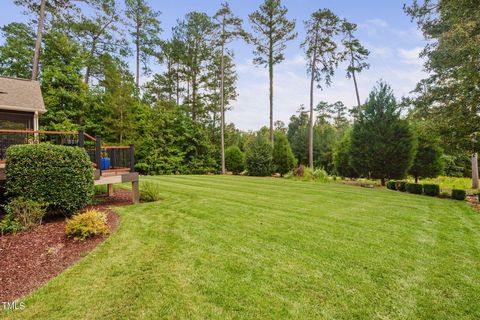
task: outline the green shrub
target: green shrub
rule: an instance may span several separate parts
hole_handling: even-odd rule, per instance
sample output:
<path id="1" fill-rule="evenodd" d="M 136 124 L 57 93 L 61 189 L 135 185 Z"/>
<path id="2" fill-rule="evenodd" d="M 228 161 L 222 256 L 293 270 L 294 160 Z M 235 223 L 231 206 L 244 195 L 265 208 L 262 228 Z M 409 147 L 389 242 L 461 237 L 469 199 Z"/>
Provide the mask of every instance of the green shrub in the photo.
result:
<path id="1" fill-rule="evenodd" d="M 158 183 L 148 182 L 144 182 L 140 183 L 140 200 L 144 202 L 152 202 L 161 200 L 161 191 L 162 193 L 161 187 Z"/>
<path id="2" fill-rule="evenodd" d="M 47 204 L 48 210 L 68 214 L 75 212 L 89 203 L 92 199 L 94 191 L 93 182 L 93 168 L 88 155 L 83 148 L 46 144 L 20 145 L 8 147 L 6 159 L 7 195 L 11 197 L 19 197 Z"/>
<path id="3" fill-rule="evenodd" d="M 423 190 L 422 186 L 421 184 L 413 183 L 406 183 L 406 191 L 413 194 L 422 194 Z"/>
<path id="4" fill-rule="evenodd" d="M 459 200 L 465 200 L 466 196 L 466 191 L 461 189 L 453 189 L 451 195 L 452 199 Z"/>
<path id="5" fill-rule="evenodd" d="M 239 174 L 245 170 L 245 156 L 243 152 L 236 146 L 232 146 L 228 148 L 227 148 L 225 152 L 225 165 L 227 170 L 232 172 L 235 174 Z"/>
<path id="6" fill-rule="evenodd" d="M 291 147 L 285 134 L 281 132 L 277 132 L 275 136 L 273 150 L 273 163 L 276 172 L 282 176 L 290 171 L 296 167 L 296 159 L 292 151 Z"/>
<path id="7" fill-rule="evenodd" d="M 16 233 L 23 230 L 23 227 L 20 222 L 15 219 L 14 219 L 13 215 L 9 214 L 6 214 L 0 222 L 0 236 L 4 234 L 15 233 Z"/>
<path id="8" fill-rule="evenodd" d="M 327 172 L 322 168 L 315 170 L 312 175 L 313 179 L 316 181 L 325 183 L 330 182 L 329 176 Z"/>
<path id="9" fill-rule="evenodd" d="M 396 186 L 396 190 L 403 192 L 407 191 L 406 190 L 406 182 L 404 181 L 397 181 L 395 182 Z"/>
<path id="10" fill-rule="evenodd" d="M 12 219 L 20 224 L 22 230 L 26 230 L 32 228 L 41 224 L 42 220 L 46 213 L 45 205 L 39 203 L 31 200 L 27 200 L 21 197 L 19 197 L 10 201 L 6 208 L 7 215 L 11 216 Z"/>
<path id="11" fill-rule="evenodd" d="M 273 149 L 271 144 L 264 135 L 258 134 L 249 144 L 247 149 L 246 158 L 246 164 L 248 175 L 253 176 L 271 176 L 273 169 L 273 154 L 272 156 Z"/>
<path id="12" fill-rule="evenodd" d="M 396 186 L 396 182 L 394 181 L 388 181 L 386 184 L 387 189 L 393 190 L 397 190 Z"/>
<path id="13" fill-rule="evenodd" d="M 439 196 L 440 192 L 440 186 L 437 184 L 423 184 L 423 190 L 424 194 L 431 196 Z"/>
<path id="14" fill-rule="evenodd" d="M 109 231 L 108 227 L 106 214 L 97 210 L 93 209 L 94 210 L 87 210 L 86 212 L 73 215 L 71 219 L 66 219 L 66 234 L 68 237 L 72 237 L 76 240 L 84 240 L 90 237 L 100 235 L 106 235 Z"/>

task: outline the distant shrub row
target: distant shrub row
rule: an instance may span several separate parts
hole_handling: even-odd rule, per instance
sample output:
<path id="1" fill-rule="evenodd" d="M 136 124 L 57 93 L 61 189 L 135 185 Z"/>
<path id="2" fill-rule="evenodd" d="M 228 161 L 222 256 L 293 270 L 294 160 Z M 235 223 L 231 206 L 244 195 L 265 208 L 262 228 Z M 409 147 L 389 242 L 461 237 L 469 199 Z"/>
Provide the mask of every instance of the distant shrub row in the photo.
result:
<path id="1" fill-rule="evenodd" d="M 440 186 L 437 184 L 426 184 L 410 183 L 403 181 L 387 181 L 386 187 L 391 190 L 395 190 L 403 192 L 406 192 L 414 194 L 424 194 L 430 196 L 440 196 Z M 457 200 L 464 200 L 466 197 L 466 191 L 458 189 L 453 189 L 450 198 Z"/>

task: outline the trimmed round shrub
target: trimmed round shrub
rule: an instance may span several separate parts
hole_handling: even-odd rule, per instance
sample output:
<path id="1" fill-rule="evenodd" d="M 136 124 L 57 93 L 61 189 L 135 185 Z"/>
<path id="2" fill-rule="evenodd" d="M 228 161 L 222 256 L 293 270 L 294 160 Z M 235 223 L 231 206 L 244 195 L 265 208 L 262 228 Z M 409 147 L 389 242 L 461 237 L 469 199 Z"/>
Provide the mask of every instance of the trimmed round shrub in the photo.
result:
<path id="1" fill-rule="evenodd" d="M 246 164 L 248 175 L 253 176 L 270 176 L 273 171 L 273 148 L 271 144 L 263 134 L 258 134 L 249 144 L 247 149 L 246 158 Z"/>
<path id="2" fill-rule="evenodd" d="M 386 184 L 387 189 L 393 190 L 397 190 L 396 186 L 396 182 L 394 181 L 388 181 Z"/>
<path id="3" fill-rule="evenodd" d="M 406 182 L 404 181 L 396 181 L 396 190 L 403 192 L 407 191 L 406 190 Z"/>
<path id="4" fill-rule="evenodd" d="M 85 212 L 73 215 L 71 219 L 66 219 L 66 235 L 75 239 L 76 240 L 84 240 L 90 237 L 107 235 L 109 232 L 106 213 L 93 209 Z"/>
<path id="5" fill-rule="evenodd" d="M 225 152 L 225 165 L 227 170 L 232 172 L 236 175 L 239 174 L 245 170 L 245 156 L 243 152 L 236 146 L 232 146 L 228 148 L 227 148 Z"/>
<path id="6" fill-rule="evenodd" d="M 461 189 L 453 189 L 452 192 L 452 196 L 451 194 L 452 199 L 459 200 L 465 200 L 466 196 L 466 191 Z"/>
<path id="7" fill-rule="evenodd" d="M 423 190 L 423 188 L 421 184 L 415 183 L 406 183 L 406 190 L 408 193 L 417 194 L 422 194 Z"/>
<path id="8" fill-rule="evenodd" d="M 51 212 L 70 214 L 82 208 L 91 202 L 94 192 L 94 170 L 88 155 L 83 148 L 46 144 L 38 144 L 36 145 L 20 145 L 12 146 L 7 149 L 6 162 L 6 188 L 8 197 L 20 197 L 47 205 L 47 210 Z"/>
<path id="9" fill-rule="evenodd" d="M 439 196 L 440 192 L 440 186 L 437 184 L 423 184 L 423 193 L 429 196 Z"/>

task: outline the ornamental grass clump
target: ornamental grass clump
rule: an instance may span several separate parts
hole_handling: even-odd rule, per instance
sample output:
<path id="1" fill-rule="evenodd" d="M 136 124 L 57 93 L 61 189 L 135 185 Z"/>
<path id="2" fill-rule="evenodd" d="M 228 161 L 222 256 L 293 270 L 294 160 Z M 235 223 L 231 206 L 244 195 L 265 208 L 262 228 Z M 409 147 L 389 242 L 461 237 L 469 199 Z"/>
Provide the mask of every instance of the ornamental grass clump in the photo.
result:
<path id="1" fill-rule="evenodd" d="M 150 182 L 146 181 L 148 182 L 144 182 L 140 183 L 140 200 L 144 202 L 153 202 L 161 200 L 161 194 L 162 190 L 160 185 L 156 183 Z"/>
<path id="2" fill-rule="evenodd" d="M 107 217 L 105 213 L 95 209 L 91 209 L 82 213 L 78 213 L 72 216 L 72 218 L 66 220 L 66 235 L 76 240 L 80 240 L 82 241 L 94 236 L 103 236 L 108 234 L 109 230 L 107 222 Z"/>

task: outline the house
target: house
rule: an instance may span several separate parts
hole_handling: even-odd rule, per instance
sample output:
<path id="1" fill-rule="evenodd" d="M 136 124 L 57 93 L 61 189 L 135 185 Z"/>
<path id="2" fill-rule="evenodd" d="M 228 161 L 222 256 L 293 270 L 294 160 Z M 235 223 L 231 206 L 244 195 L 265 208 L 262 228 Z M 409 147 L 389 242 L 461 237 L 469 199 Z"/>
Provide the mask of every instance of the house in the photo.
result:
<path id="1" fill-rule="evenodd" d="M 39 143 L 44 142 L 84 148 L 92 161 L 92 169 L 94 169 L 95 185 L 108 185 L 108 191 L 109 195 L 113 194 L 113 183 L 132 182 L 132 199 L 135 203 L 139 201 L 139 179 L 138 174 L 135 170 L 134 146 L 107 145 L 102 143 L 101 136 L 93 137 L 81 130 L 76 132 L 66 132 L 44 131 L 39 130 L 39 116 L 47 111 L 45 107 L 39 82 L 31 80 L 0 76 L 0 183 L 7 178 L 5 172 L 7 149 L 13 145 Z M 103 167 L 102 162 L 108 162 L 108 167 Z"/>
<path id="2" fill-rule="evenodd" d="M 0 129 L 21 130 L 39 130 L 39 116 L 46 112 L 45 106 L 43 100 L 39 82 L 31 80 L 7 77 L 0 76 Z"/>

